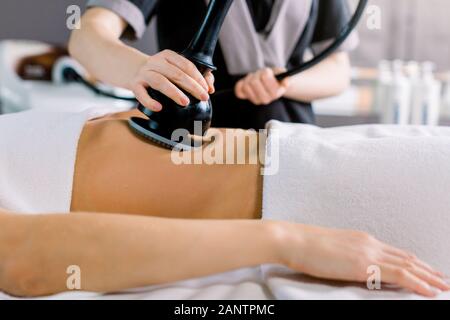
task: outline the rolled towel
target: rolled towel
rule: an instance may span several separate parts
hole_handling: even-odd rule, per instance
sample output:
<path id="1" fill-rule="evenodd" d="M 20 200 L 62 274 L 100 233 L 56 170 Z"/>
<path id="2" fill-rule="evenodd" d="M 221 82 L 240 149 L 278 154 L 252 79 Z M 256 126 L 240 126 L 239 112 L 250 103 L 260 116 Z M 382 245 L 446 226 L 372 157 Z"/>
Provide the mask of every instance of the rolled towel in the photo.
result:
<path id="1" fill-rule="evenodd" d="M 390 244 L 412 252 L 445 273 L 450 274 L 450 128 L 382 126 L 376 125 L 324 129 L 307 125 L 286 124 L 272 121 L 269 125 L 268 150 L 279 151 L 279 169 L 277 173 L 268 175 L 264 178 L 263 219 L 283 220 L 326 227 L 365 231 Z M 278 154 L 271 154 L 272 160 Z"/>

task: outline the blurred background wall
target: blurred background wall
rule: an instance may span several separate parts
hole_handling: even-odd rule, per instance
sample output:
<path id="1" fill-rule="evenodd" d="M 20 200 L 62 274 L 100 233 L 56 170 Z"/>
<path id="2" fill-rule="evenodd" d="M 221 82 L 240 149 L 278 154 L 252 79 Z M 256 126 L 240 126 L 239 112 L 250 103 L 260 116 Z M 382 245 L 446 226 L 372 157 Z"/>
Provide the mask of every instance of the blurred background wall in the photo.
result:
<path id="1" fill-rule="evenodd" d="M 374 67 L 380 59 L 431 60 L 435 62 L 440 70 L 450 70 L 450 20 L 447 15 L 450 10 L 450 0 L 371 0 L 371 4 L 381 7 L 381 30 L 369 30 L 365 22 L 360 25 L 361 44 L 358 50 L 353 53 L 353 61 L 355 65 L 361 66 Z M 87 0 L 0 0 L 0 40 L 13 38 L 18 39 L 32 39 L 55 43 L 66 43 L 69 33 L 65 25 L 66 17 L 66 9 L 69 5 L 76 4 L 83 8 Z M 154 32 L 151 28 L 142 40 L 135 45 L 148 52 L 153 52 L 155 48 Z M 355 3 L 357 0 L 348 0 Z"/>
<path id="2" fill-rule="evenodd" d="M 381 30 L 370 30 L 364 22 L 360 24 L 359 29 L 361 40 L 361 45 L 353 54 L 353 61 L 355 65 L 374 67 L 380 59 L 396 59 L 421 61 L 428 60 L 434 61 L 440 70 L 450 70 L 450 20 L 447 15 L 450 10 L 450 1 L 446 0 L 371 0 L 369 4 L 378 6 L 381 10 Z M 349 0 L 356 4 L 356 0 Z"/>
<path id="3" fill-rule="evenodd" d="M 67 16 L 66 11 L 69 5 L 78 5 L 84 10 L 87 0 L 0 0 L 0 40 L 11 39 L 28 39 L 41 41 L 58 44 L 63 44 L 67 43 L 70 33 L 66 26 L 66 22 Z M 150 53 L 157 49 L 154 34 L 154 27 L 152 26 L 141 40 L 133 45 L 143 50 Z"/>

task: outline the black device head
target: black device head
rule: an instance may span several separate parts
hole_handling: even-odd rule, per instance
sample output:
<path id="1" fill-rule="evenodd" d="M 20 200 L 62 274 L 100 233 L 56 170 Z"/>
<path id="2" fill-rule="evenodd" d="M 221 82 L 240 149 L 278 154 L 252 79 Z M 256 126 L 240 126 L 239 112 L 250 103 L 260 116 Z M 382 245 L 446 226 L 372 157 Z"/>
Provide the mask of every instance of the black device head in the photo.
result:
<path id="1" fill-rule="evenodd" d="M 149 89 L 148 92 L 153 99 L 161 103 L 162 107 L 162 111 L 158 112 L 153 112 L 145 108 L 143 105 L 139 104 L 138 109 L 149 119 L 137 118 L 130 118 L 129 123 L 130 127 L 138 134 L 169 149 L 175 149 L 188 150 L 194 147 L 201 145 L 201 139 L 210 127 L 212 118 L 212 108 L 211 101 L 200 101 L 187 93 L 191 103 L 186 107 L 180 106 L 166 96 L 155 90 Z M 211 0 L 209 4 L 206 16 L 197 33 L 186 50 L 181 54 L 196 65 L 200 72 L 204 74 L 209 71 L 213 71 L 217 69 L 213 64 L 213 56 L 218 40 L 221 27 L 228 12 L 234 0 Z"/>
<path id="2" fill-rule="evenodd" d="M 152 98 L 158 101 L 163 105 L 163 109 L 159 112 L 153 112 L 139 104 L 138 109 L 150 119 L 146 119 L 134 117 L 129 120 L 129 124 L 134 131 L 144 137 L 160 145 L 169 149 L 190 150 L 191 148 L 201 146 L 201 139 L 197 138 L 204 136 L 211 125 L 212 115 L 212 106 L 210 101 L 200 101 L 189 95 L 191 103 L 185 107 L 177 104 L 173 101 L 157 91 L 149 90 L 149 93 Z"/>

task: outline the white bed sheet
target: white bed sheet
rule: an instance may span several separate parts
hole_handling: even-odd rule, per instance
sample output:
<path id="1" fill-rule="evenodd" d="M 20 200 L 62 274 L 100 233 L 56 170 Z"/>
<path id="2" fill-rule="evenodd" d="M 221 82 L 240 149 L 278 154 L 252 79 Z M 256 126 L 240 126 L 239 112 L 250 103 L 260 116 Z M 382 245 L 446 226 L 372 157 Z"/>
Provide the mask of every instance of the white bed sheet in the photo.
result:
<path id="1" fill-rule="evenodd" d="M 419 300 L 424 298 L 406 291 L 387 286 L 379 291 L 369 291 L 364 285 L 335 282 L 327 282 L 300 275 L 280 266 L 263 266 L 256 268 L 244 269 L 208 277 L 190 280 L 162 286 L 156 286 L 111 294 L 100 294 L 84 292 L 77 292 L 65 293 L 38 299 L 53 300 L 84 299 L 83 300 L 199 300 L 342 300 L 378 300 L 382 299 L 397 300 Z M 450 293 L 446 292 L 439 295 L 436 299 L 443 300 L 450 300 Z M 0 299 L 16 300 L 16 298 L 0 293 Z"/>

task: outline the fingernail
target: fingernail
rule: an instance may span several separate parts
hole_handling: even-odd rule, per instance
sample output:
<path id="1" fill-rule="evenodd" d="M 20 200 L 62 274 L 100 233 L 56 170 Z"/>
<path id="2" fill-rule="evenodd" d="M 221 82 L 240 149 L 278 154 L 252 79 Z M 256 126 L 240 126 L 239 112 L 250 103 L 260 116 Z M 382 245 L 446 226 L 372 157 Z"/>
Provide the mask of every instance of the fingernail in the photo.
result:
<path id="1" fill-rule="evenodd" d="M 202 101 L 206 101 L 209 100 L 209 95 L 207 93 L 203 93 L 202 95 L 201 93 L 201 97 Z"/>
<path id="2" fill-rule="evenodd" d="M 152 111 L 157 112 L 161 111 L 162 109 L 162 105 L 153 103 L 149 104 L 147 104 L 147 108 Z"/>
<path id="3" fill-rule="evenodd" d="M 429 291 L 433 292 L 434 290 L 435 289 L 428 284 L 429 283 L 424 283 L 423 286 L 427 291 Z"/>
<path id="4" fill-rule="evenodd" d="M 433 294 L 437 296 L 438 295 L 442 294 L 442 291 L 440 289 L 436 288 L 431 288 L 431 290 L 433 293 Z"/>
<path id="5" fill-rule="evenodd" d="M 190 102 L 189 98 L 185 97 L 186 98 L 182 98 L 181 102 L 183 106 L 187 106 L 191 103 Z"/>

